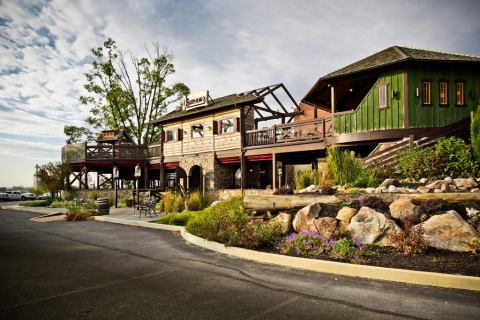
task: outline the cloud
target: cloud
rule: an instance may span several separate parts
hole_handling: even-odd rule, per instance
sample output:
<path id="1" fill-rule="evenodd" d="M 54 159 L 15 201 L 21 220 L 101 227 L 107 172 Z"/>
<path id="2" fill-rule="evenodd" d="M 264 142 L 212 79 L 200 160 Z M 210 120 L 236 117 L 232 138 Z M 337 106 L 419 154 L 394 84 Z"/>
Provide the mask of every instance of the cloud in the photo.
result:
<path id="1" fill-rule="evenodd" d="M 106 38 L 111 37 L 117 41 L 119 47 L 136 55 L 145 55 L 145 45 L 157 42 L 174 53 L 176 73 L 175 80 L 184 82 L 194 91 L 209 89 L 213 97 L 280 82 L 284 82 L 297 100 L 301 99 L 318 77 L 382 49 L 396 44 L 478 55 L 480 51 L 480 42 L 475 41 L 480 33 L 480 1 L 413 0 L 397 1 L 308 1 L 240 0 L 236 1 L 114 0 L 86 0 L 82 1 L 58 0 L 20 1 L 0 1 L 0 134 L 13 133 L 33 142 L 38 142 L 41 136 L 64 141 L 63 126 L 67 124 L 81 125 L 88 112 L 88 108 L 79 104 L 78 97 L 84 93 L 85 74 L 92 59 L 90 49 L 101 45 Z M 2 141 L 3 152 L 14 152 L 14 143 Z"/>

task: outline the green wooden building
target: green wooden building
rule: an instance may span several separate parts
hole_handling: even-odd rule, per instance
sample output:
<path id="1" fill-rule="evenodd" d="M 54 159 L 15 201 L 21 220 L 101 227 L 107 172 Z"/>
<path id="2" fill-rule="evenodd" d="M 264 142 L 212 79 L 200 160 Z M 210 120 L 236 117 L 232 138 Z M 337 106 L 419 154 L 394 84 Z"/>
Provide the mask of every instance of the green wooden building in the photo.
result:
<path id="1" fill-rule="evenodd" d="M 373 142 L 403 138 L 412 135 L 418 138 L 432 135 L 432 128 L 441 133 L 441 129 L 456 127 L 455 134 L 464 135 L 468 130 L 468 121 L 471 111 L 475 111 L 479 104 L 480 88 L 480 57 L 459 54 L 455 54 L 397 46 L 393 46 L 324 76 L 318 80 L 301 101 L 301 108 L 307 113 L 317 117 L 333 116 L 333 144 L 345 144 Z M 453 131 L 443 130 L 447 134 Z"/>

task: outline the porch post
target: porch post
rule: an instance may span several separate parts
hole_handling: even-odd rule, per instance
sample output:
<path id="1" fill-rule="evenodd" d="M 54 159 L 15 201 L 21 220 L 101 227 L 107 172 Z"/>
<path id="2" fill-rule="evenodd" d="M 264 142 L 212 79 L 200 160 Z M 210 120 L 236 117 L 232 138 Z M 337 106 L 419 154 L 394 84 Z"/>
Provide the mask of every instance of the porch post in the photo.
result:
<path id="1" fill-rule="evenodd" d="M 334 87 L 335 86 L 331 85 L 331 106 L 332 128 L 332 135 L 336 134 L 335 133 L 334 126 L 334 122 L 335 104 L 335 92 Z"/>
<path id="2" fill-rule="evenodd" d="M 163 190 L 165 189 L 165 177 L 164 158 L 164 141 L 165 135 L 163 126 L 161 126 L 160 129 L 161 134 L 160 145 L 160 172 L 159 176 L 160 182 L 160 189 Z"/>
<path id="3" fill-rule="evenodd" d="M 149 183 L 149 174 L 148 170 L 149 170 L 147 162 L 145 160 L 144 167 L 144 188 L 150 188 Z"/>
<path id="4" fill-rule="evenodd" d="M 272 188 L 273 190 L 277 190 L 277 176 L 276 178 L 277 172 L 277 166 L 276 153 L 272 153 Z"/>
<path id="5" fill-rule="evenodd" d="M 85 176 L 84 181 L 86 191 L 88 188 L 88 169 L 85 165 L 84 170 Z"/>
<path id="6" fill-rule="evenodd" d="M 241 186 L 242 194 L 246 186 L 246 169 L 245 148 L 245 127 L 244 110 L 244 106 L 240 107 L 240 128 L 241 148 Z"/>

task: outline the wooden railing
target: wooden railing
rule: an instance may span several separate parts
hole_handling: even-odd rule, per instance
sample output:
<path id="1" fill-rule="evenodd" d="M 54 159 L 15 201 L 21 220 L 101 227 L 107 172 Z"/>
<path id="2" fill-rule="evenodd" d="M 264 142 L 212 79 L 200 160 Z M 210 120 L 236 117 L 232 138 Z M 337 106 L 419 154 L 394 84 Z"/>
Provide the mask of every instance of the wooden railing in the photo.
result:
<path id="1" fill-rule="evenodd" d="M 149 158 L 159 157 L 163 154 L 162 153 L 161 145 L 149 145 L 148 148 L 148 154 Z"/>
<path id="2" fill-rule="evenodd" d="M 142 160 L 147 159 L 148 155 L 147 147 L 143 145 L 129 145 L 125 144 L 123 145 L 101 144 L 96 145 L 78 144 L 71 145 L 67 145 L 62 148 L 62 161 L 66 162 L 88 160 L 99 160 L 122 159 L 137 159 Z"/>
<path id="3" fill-rule="evenodd" d="M 270 128 L 247 131 L 246 134 L 246 147 L 247 147 L 282 144 L 285 143 L 297 143 L 312 141 L 319 141 L 332 136 L 332 121 L 331 117 L 330 117 L 295 122 L 288 124 L 276 125 Z"/>

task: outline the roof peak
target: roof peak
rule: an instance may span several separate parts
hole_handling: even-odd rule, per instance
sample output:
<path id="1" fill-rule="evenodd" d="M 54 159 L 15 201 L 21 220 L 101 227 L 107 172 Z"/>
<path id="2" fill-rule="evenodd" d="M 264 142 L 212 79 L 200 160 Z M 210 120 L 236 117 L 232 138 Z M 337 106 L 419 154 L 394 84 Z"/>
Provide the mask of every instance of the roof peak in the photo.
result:
<path id="1" fill-rule="evenodd" d="M 420 48 L 411 46 L 403 45 L 395 45 L 386 49 L 395 48 L 399 49 L 403 54 L 409 55 L 402 50 L 403 49 L 417 50 L 427 52 L 443 54 L 448 55 L 454 55 L 468 57 L 475 58 L 479 58 L 480 60 L 480 56 L 462 53 L 450 52 L 440 50 L 428 49 Z"/>

